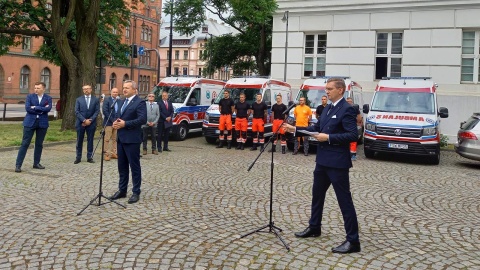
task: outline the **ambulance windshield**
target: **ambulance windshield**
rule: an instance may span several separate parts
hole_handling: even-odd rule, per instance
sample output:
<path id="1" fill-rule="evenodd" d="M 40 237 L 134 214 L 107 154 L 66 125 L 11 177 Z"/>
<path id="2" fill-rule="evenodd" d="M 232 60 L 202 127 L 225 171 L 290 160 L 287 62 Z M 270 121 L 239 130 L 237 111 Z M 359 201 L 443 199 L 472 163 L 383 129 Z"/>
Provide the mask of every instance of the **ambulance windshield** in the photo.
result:
<path id="1" fill-rule="evenodd" d="M 306 99 L 306 105 L 310 106 L 312 109 L 316 109 L 321 103 L 322 96 L 326 96 L 326 94 L 325 90 L 300 90 L 296 100 L 298 102 L 301 97 L 305 97 Z"/>
<path id="2" fill-rule="evenodd" d="M 435 102 L 433 93 L 421 92 L 414 92 L 384 91 L 386 92 L 381 91 L 375 93 L 372 104 L 371 111 L 396 112 L 401 113 L 435 114 Z"/>
<path id="3" fill-rule="evenodd" d="M 225 90 L 229 91 L 230 95 L 230 99 L 231 97 L 233 99 L 235 103 L 240 100 L 240 94 L 243 93 L 246 95 L 246 102 L 250 104 L 252 104 L 256 99 L 255 97 L 257 93 L 262 93 L 261 89 L 255 88 L 224 88 L 220 96 L 219 94 L 214 102 L 214 104 L 218 104 L 221 99 L 223 98 L 223 94 L 224 90 Z"/>
<path id="4" fill-rule="evenodd" d="M 167 91 L 169 96 L 167 99 L 173 103 L 184 103 L 184 102 L 188 95 L 190 91 L 190 87 L 172 86 L 156 86 L 154 90 L 155 95 L 158 97 L 156 101 L 161 100 L 161 94 L 163 91 Z"/>

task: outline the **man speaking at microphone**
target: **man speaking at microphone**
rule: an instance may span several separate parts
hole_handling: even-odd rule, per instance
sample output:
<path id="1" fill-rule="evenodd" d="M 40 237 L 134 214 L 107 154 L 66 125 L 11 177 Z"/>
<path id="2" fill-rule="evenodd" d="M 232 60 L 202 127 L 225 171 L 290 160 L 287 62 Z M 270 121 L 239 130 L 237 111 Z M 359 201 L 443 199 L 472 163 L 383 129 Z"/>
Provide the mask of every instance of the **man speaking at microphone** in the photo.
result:
<path id="1" fill-rule="evenodd" d="M 116 113 L 118 110 L 118 101 L 119 97 L 117 88 L 112 88 L 111 93 L 111 97 L 105 98 L 104 103 L 102 109 L 104 117 L 104 121 L 103 125 L 105 126 L 105 132 L 104 139 L 105 153 L 104 160 L 108 161 L 112 158 L 117 160 L 117 130 L 112 127 L 113 123 L 116 119 Z"/>
<path id="2" fill-rule="evenodd" d="M 333 253 L 347 253 L 360 252 L 360 246 L 357 217 L 350 190 L 349 175 L 349 169 L 352 165 L 349 147 L 350 142 L 356 141 L 358 133 L 356 123 L 356 113 L 354 108 L 347 103 L 343 97 L 346 87 L 344 80 L 340 78 L 331 78 L 327 80 L 326 91 L 329 98 L 332 104 L 328 105 L 323 111 L 320 118 L 314 126 L 306 127 L 296 127 L 286 124 L 283 126 L 290 132 L 295 132 L 295 136 L 302 134 L 301 131 L 305 130 L 319 133 L 310 135 L 318 140 L 316 162 L 312 192 L 311 216 L 308 227 L 302 232 L 295 233 L 295 236 L 300 238 L 317 237 L 321 235 L 321 223 L 325 198 L 328 189 L 332 184 L 343 216 L 345 230 L 347 235 L 346 240 L 339 246 L 332 249 Z"/>
<path id="3" fill-rule="evenodd" d="M 132 173 L 132 195 L 128 201 L 129 204 L 138 202 L 141 191 L 141 182 L 142 178 L 140 162 L 140 145 L 143 141 L 142 125 L 147 122 L 147 113 L 145 100 L 137 96 L 137 85 L 135 81 L 127 80 L 123 83 L 123 93 L 125 97 L 124 101 L 119 103 L 117 115 L 118 119 L 113 122 L 113 128 L 117 130 L 118 134 L 117 143 L 118 167 L 119 175 L 119 190 L 109 199 L 114 200 L 126 198 L 129 178 L 129 166 Z"/>

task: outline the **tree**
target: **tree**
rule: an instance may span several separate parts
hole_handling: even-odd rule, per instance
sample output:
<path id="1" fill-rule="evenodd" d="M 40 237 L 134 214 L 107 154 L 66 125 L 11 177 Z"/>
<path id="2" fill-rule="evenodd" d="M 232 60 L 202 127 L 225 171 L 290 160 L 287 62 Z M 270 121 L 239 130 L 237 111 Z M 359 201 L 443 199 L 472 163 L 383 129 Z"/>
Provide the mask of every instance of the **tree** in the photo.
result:
<path id="1" fill-rule="evenodd" d="M 60 90 L 62 102 L 63 118 L 62 129 L 74 129 L 75 117 L 74 107 L 76 98 L 82 94 L 82 84 L 88 84 L 95 85 L 95 60 L 101 58 L 108 59 L 111 65 L 119 64 L 128 65 L 128 59 L 125 53 L 129 50 L 126 45 L 120 45 L 121 36 L 113 31 L 114 28 L 127 25 L 130 12 L 122 0 L 52 0 L 51 9 L 46 7 L 46 0 L 26 1 L 0 0 L 0 9 L 7 15 L 0 17 L 0 54 L 8 53 L 8 46 L 18 45 L 20 35 L 44 37 L 45 43 L 36 54 L 45 59 L 60 66 L 61 73 L 60 78 Z"/>
<path id="2" fill-rule="evenodd" d="M 165 5 L 164 12 L 173 15 L 176 30 L 184 34 L 191 34 L 201 27 L 206 19 L 206 13 L 207 11 L 218 16 L 219 19 L 239 32 L 235 35 L 227 35 L 211 39 L 207 44 L 206 55 L 201 56 L 204 60 L 208 60 L 207 71 L 212 74 L 213 70 L 228 66 L 234 67 L 234 72 L 238 74 L 243 72 L 248 69 L 252 69 L 261 75 L 270 75 L 271 57 L 271 38 L 273 21 L 272 16 L 277 8 L 276 0 L 172 0 Z"/>

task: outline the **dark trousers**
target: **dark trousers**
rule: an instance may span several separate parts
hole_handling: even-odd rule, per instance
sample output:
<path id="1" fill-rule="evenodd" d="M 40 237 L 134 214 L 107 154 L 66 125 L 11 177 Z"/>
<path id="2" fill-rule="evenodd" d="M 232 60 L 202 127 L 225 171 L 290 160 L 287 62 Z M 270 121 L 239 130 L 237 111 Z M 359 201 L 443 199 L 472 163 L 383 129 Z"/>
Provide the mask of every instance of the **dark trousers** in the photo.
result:
<path id="1" fill-rule="evenodd" d="M 127 193 L 129 178 L 129 168 L 132 173 L 132 183 L 133 185 L 132 192 L 139 195 L 141 192 L 141 177 L 140 154 L 140 143 L 125 144 L 125 143 L 118 142 L 117 145 L 118 167 L 119 175 L 119 191 L 123 193 Z"/>
<path id="2" fill-rule="evenodd" d="M 157 136 L 156 138 L 157 127 L 153 126 L 145 126 L 147 127 L 142 127 L 143 135 L 143 149 L 146 150 L 147 150 L 147 146 L 148 136 L 150 133 L 152 144 L 152 150 L 156 150 L 156 144 Z"/>
<path id="3" fill-rule="evenodd" d="M 163 142 L 163 150 L 168 149 L 169 133 L 170 135 L 171 126 L 167 128 L 164 127 L 164 123 L 159 121 L 158 126 L 157 143 L 157 147 L 159 151 L 162 149 L 162 140 Z"/>
<path id="4" fill-rule="evenodd" d="M 85 133 L 87 134 L 87 158 L 92 158 L 93 156 L 93 144 L 94 136 L 96 129 L 96 125 L 97 124 L 93 123 L 87 127 L 83 127 L 77 128 L 77 132 L 76 153 L 76 159 L 81 159 L 82 155 L 83 148 L 83 144 Z"/>
<path id="5" fill-rule="evenodd" d="M 39 128 L 39 120 L 37 119 L 32 127 L 23 127 L 23 136 L 21 146 L 18 152 L 16 162 L 16 166 L 21 167 L 34 134 L 36 134 L 36 137 L 34 149 L 34 166 L 40 163 L 43 147 L 43 142 L 47 132 L 47 128 Z"/>
<path id="6" fill-rule="evenodd" d="M 314 172 L 314 181 L 312 190 L 312 194 L 311 217 L 309 222 L 310 228 L 317 229 L 321 228 L 321 224 L 325 198 L 328 188 L 332 185 L 334 189 L 341 212 L 343 217 L 345 230 L 347 235 L 346 240 L 354 243 L 359 242 L 358 225 L 357 217 L 350 190 L 349 179 L 349 169 L 340 169 L 327 167 L 316 164 Z"/>

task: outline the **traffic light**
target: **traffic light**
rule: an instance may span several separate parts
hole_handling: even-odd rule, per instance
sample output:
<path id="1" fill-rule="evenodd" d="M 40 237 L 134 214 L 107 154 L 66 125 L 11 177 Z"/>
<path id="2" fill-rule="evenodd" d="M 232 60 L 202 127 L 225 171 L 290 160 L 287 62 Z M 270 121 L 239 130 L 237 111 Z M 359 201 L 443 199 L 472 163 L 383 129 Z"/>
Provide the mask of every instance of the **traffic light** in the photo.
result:
<path id="1" fill-rule="evenodd" d="M 131 52 L 132 58 L 136 58 L 138 57 L 137 54 L 138 51 L 137 46 L 138 45 L 134 44 L 130 46 L 131 48 Z"/>

